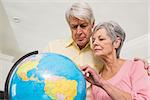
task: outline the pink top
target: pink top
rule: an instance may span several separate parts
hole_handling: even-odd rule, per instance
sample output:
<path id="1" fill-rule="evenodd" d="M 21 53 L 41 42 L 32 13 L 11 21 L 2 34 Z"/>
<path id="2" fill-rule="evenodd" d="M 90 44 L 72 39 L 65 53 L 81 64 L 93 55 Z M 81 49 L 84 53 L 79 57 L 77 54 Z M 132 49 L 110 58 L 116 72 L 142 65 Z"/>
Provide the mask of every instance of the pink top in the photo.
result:
<path id="1" fill-rule="evenodd" d="M 132 100 L 150 100 L 150 83 L 149 76 L 147 74 L 146 69 L 145 71 L 143 62 L 139 61 L 131 61 L 127 60 L 125 63 L 120 69 L 115 76 L 114 75 L 111 79 L 107 80 L 109 83 L 115 86 L 120 89 L 125 91 L 131 94 L 132 96 Z M 101 88 L 94 85 L 92 85 L 92 100 L 112 100 L 108 94 Z"/>

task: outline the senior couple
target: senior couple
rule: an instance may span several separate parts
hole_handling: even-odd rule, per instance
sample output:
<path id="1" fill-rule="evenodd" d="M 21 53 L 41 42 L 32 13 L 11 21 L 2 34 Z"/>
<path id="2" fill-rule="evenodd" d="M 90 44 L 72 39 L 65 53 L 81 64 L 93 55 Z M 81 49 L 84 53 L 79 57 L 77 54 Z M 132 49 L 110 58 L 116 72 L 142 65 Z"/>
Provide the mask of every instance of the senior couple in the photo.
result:
<path id="1" fill-rule="evenodd" d="M 125 33 L 123 29 L 115 22 L 111 21 L 98 24 L 94 28 L 95 19 L 92 10 L 88 4 L 83 2 L 81 3 L 74 3 L 66 12 L 65 16 L 70 28 L 72 34 L 72 38 L 68 41 L 69 40 L 59 40 L 51 42 L 49 44 L 44 50 L 44 52 L 52 52 L 62 54 L 68 57 L 73 60 L 83 73 L 85 78 L 88 82 L 87 83 L 87 93 L 86 100 L 150 100 L 150 86 L 147 71 L 144 69 L 149 67 L 141 60 L 130 60 L 124 59 L 120 57 L 120 51 L 125 39 Z"/>

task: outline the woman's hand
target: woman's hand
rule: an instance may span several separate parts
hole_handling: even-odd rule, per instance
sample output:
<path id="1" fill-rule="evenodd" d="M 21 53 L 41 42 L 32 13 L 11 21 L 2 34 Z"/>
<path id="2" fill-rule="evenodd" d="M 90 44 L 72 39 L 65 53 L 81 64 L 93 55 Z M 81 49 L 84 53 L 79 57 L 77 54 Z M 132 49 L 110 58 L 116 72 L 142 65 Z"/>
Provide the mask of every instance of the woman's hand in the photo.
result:
<path id="1" fill-rule="evenodd" d="M 131 100 L 131 96 L 130 93 L 128 93 L 124 91 L 119 89 L 115 86 L 114 86 L 108 82 L 102 79 L 96 71 L 89 66 L 87 65 L 83 66 L 80 67 L 80 68 L 83 73 L 86 80 L 92 84 L 98 86 L 100 88 L 104 89 L 104 91 L 106 91 L 109 96 L 110 94 L 110 97 L 114 100 Z"/>
<path id="2" fill-rule="evenodd" d="M 80 68 L 84 76 L 87 81 L 94 85 L 100 86 L 100 77 L 98 73 L 93 69 L 91 67 L 87 65 L 83 66 L 80 66 Z"/>

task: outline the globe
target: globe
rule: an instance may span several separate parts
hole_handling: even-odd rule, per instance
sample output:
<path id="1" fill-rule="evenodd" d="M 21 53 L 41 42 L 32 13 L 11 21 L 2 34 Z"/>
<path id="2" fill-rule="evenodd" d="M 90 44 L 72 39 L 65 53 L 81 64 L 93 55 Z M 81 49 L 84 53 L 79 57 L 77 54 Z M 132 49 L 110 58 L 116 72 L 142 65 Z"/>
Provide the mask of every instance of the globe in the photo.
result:
<path id="1" fill-rule="evenodd" d="M 18 63 L 15 68 L 11 70 L 11 74 L 9 76 L 8 88 L 8 92 L 9 98 L 11 100 L 85 100 L 86 94 L 86 83 L 84 77 L 81 72 L 73 62 L 68 58 L 62 55 L 53 53 L 42 53 L 40 54 L 32 55 L 27 57 Z"/>

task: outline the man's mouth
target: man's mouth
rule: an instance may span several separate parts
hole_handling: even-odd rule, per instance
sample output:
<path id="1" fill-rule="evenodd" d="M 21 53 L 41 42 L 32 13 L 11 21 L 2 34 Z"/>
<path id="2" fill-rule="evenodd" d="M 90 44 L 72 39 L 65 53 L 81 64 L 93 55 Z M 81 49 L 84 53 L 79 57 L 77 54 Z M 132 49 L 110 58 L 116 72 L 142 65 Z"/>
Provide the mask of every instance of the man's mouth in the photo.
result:
<path id="1" fill-rule="evenodd" d="M 86 38 L 78 38 L 78 41 L 82 41 Z"/>

